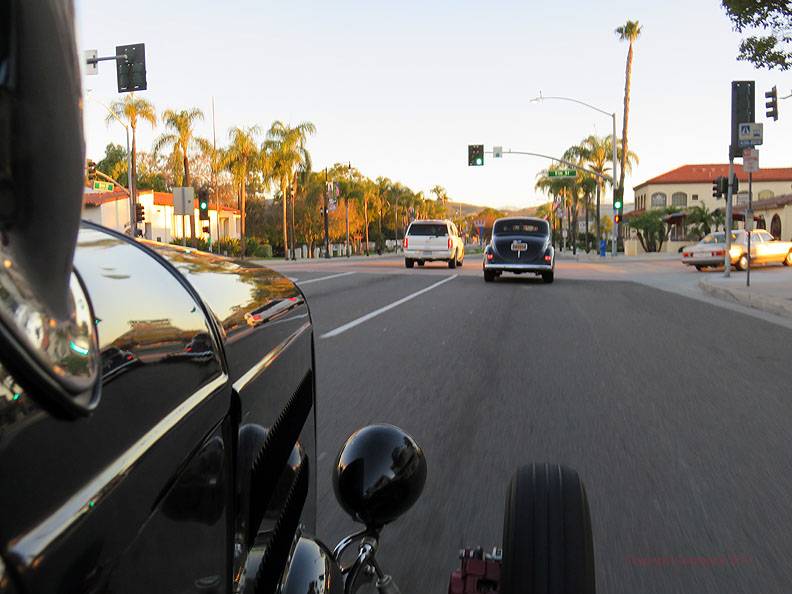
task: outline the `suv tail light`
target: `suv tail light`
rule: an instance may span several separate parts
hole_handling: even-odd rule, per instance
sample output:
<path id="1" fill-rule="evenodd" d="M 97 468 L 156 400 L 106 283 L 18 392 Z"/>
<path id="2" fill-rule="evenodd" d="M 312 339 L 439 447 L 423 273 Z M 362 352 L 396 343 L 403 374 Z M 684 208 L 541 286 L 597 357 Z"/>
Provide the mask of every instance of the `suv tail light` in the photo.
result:
<path id="1" fill-rule="evenodd" d="M 449 251 L 452 247 L 452 240 L 449 236 L 447 243 Z"/>
<path id="2" fill-rule="evenodd" d="M 403 247 L 404 249 L 408 249 L 408 237 L 405 236 L 403 242 Z"/>

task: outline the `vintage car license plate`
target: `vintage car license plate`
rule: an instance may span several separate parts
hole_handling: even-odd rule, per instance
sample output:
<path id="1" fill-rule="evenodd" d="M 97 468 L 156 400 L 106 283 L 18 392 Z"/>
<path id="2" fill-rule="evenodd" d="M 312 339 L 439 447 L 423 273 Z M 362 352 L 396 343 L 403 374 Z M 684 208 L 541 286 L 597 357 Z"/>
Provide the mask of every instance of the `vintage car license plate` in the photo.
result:
<path id="1" fill-rule="evenodd" d="M 521 252 L 527 250 L 527 243 L 520 241 L 516 240 L 514 241 L 513 241 L 511 245 L 511 249 L 512 251 Z"/>

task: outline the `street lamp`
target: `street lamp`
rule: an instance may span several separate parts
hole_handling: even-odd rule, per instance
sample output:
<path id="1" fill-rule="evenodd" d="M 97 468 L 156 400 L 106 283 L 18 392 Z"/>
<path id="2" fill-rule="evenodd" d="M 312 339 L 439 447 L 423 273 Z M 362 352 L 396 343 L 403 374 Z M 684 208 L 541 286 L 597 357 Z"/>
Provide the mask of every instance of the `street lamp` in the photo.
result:
<path id="1" fill-rule="evenodd" d="M 540 102 L 546 99 L 567 101 L 582 105 L 612 118 L 612 146 L 613 178 L 612 185 L 615 197 L 618 189 L 617 174 L 617 157 L 616 124 L 616 112 L 609 112 L 577 99 L 559 96 L 543 96 L 540 90 L 539 96 L 530 100 L 530 102 Z M 613 255 L 616 256 L 617 246 L 618 226 L 615 224 L 613 238 Z M 598 199 L 597 204 L 597 224 L 598 230 L 600 223 L 600 205 Z"/>
<path id="2" fill-rule="evenodd" d="M 125 123 L 105 104 L 99 100 L 88 97 L 88 99 L 105 108 L 108 113 L 121 125 L 123 126 L 126 132 L 127 166 L 128 164 L 128 184 L 130 205 L 129 203 L 130 224 L 129 233 L 134 238 L 136 226 L 134 215 L 136 200 L 135 184 L 132 178 L 132 157 L 130 149 L 129 130 L 129 126 Z"/>

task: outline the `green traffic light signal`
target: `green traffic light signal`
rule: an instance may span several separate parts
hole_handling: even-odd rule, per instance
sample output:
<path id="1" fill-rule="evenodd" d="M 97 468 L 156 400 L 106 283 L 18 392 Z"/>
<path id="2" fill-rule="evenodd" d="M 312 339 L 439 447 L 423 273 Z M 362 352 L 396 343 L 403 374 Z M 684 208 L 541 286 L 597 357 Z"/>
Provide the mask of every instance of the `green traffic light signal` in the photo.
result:
<path id="1" fill-rule="evenodd" d="M 208 207 L 208 206 L 207 202 L 203 201 L 200 204 L 200 209 L 206 210 Z"/>
<path id="2" fill-rule="evenodd" d="M 622 203 L 620 199 L 617 199 L 614 203 L 614 207 L 616 210 L 620 210 L 622 207 Z"/>

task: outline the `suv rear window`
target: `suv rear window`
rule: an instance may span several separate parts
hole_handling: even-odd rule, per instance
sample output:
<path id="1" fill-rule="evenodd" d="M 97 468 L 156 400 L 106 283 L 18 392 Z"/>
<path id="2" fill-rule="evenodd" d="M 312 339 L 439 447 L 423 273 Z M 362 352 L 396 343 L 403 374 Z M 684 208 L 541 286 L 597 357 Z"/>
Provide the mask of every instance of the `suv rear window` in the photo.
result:
<path id="1" fill-rule="evenodd" d="M 448 234 L 447 226 L 443 224 L 427 223 L 413 223 L 408 231 L 408 235 L 419 236 L 444 236 Z"/>
<path id="2" fill-rule="evenodd" d="M 496 222 L 494 229 L 494 234 L 499 235 L 514 235 L 543 236 L 549 234 L 549 227 L 545 221 L 506 220 Z"/>

